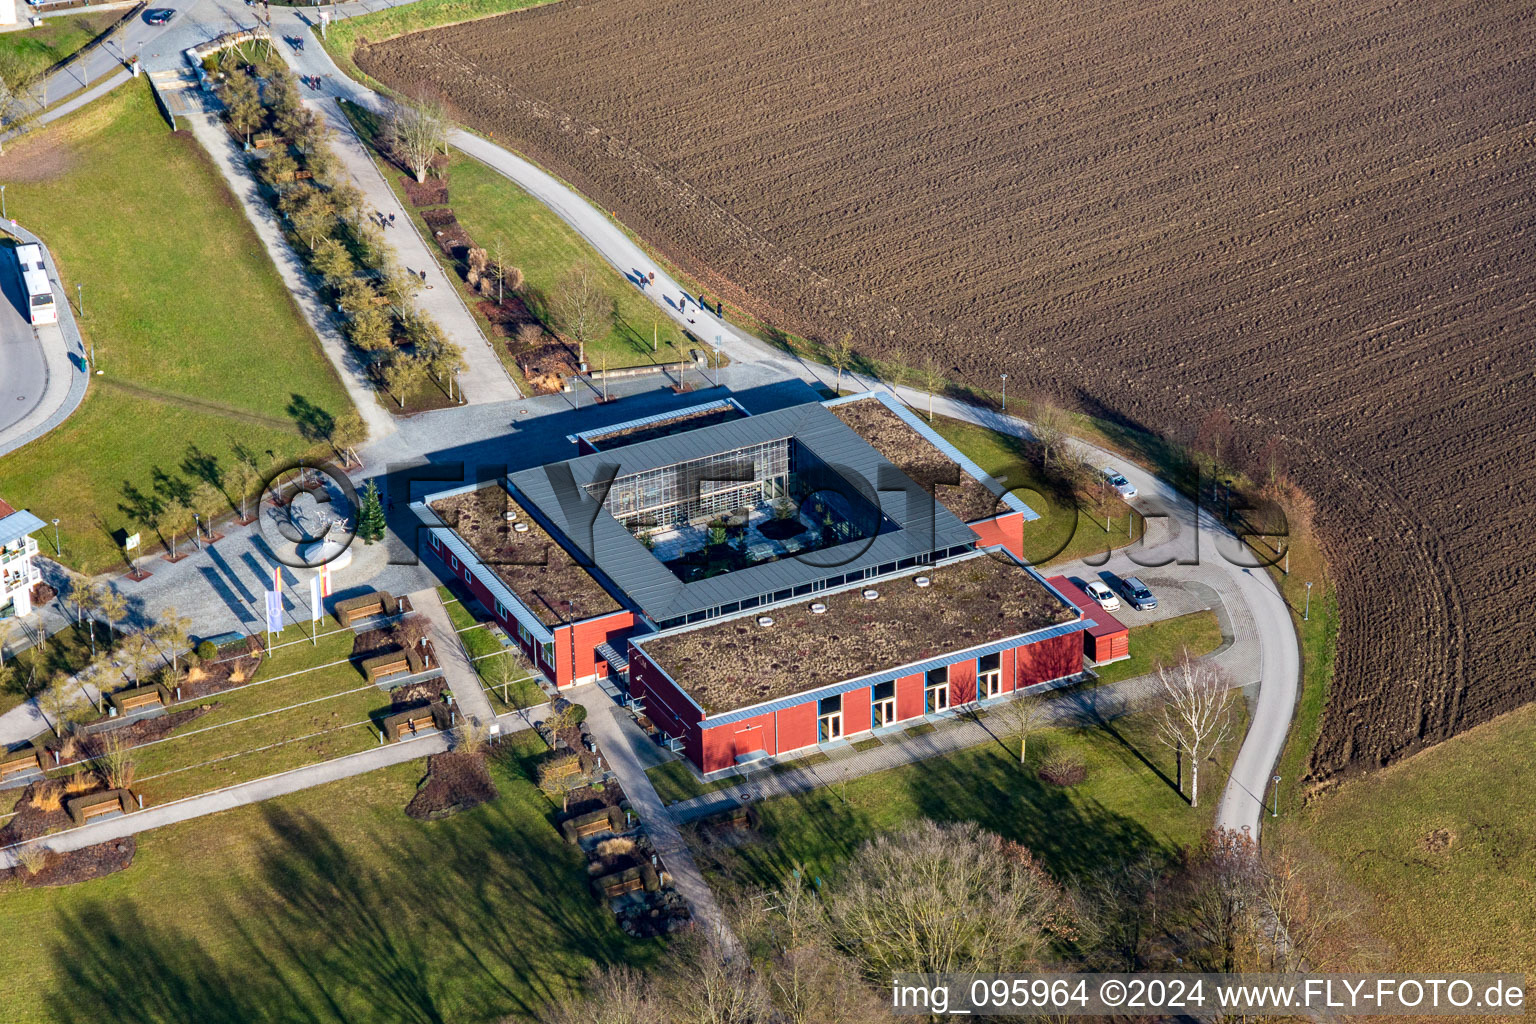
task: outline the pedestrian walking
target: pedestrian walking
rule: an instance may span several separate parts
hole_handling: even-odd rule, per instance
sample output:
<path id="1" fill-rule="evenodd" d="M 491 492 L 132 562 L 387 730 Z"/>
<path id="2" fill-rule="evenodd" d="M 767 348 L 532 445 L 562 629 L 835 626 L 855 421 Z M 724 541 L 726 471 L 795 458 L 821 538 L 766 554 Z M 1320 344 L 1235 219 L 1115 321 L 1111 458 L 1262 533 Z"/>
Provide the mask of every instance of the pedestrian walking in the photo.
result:
<path id="1" fill-rule="evenodd" d="M 394 226 L 396 217 L 395 213 L 391 212 L 388 218 L 390 226 Z"/>

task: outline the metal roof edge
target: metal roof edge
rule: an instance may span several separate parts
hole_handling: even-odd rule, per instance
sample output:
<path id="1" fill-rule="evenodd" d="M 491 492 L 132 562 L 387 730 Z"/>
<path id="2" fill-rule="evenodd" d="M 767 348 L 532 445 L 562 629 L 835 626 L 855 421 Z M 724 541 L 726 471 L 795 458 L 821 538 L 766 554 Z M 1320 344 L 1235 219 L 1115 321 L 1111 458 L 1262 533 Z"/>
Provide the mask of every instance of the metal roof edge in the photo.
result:
<path id="1" fill-rule="evenodd" d="M 1010 510 L 1021 514 L 1026 522 L 1037 521 L 1042 517 L 1021 499 L 926 423 L 894 395 L 888 392 L 871 390 L 830 399 L 822 403 L 829 408 L 861 400 L 876 400 L 896 415 L 942 453 L 954 461 L 967 473 L 987 486 Z M 978 522 L 997 518 L 992 516 Z"/>
<path id="2" fill-rule="evenodd" d="M 427 506 L 425 498 L 411 503 L 410 508 L 427 528 L 430 534 L 438 538 L 510 613 L 522 625 L 541 643 L 553 643 L 554 633 L 538 619 L 537 615 L 492 572 L 487 569 L 488 580 L 481 574 L 484 564 L 468 545 Z M 466 489 L 459 489 L 451 493 L 464 493 Z"/>

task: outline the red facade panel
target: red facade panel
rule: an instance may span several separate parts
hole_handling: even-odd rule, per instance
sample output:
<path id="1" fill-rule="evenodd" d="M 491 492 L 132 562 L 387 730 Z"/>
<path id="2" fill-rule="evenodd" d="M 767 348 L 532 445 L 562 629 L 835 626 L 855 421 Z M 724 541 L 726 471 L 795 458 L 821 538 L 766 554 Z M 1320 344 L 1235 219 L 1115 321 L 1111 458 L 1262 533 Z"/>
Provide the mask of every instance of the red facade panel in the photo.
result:
<path id="1" fill-rule="evenodd" d="M 971 703 L 977 699 L 977 664 L 975 660 L 968 659 L 949 666 L 949 700 L 952 707 Z"/>
<path id="2" fill-rule="evenodd" d="M 1018 649 L 1015 679 L 1017 689 L 1038 683 L 1073 675 L 1082 670 L 1083 642 L 1077 633 L 1068 633 L 1043 640 Z"/>
<path id="3" fill-rule="evenodd" d="M 988 547 L 1000 545 L 1019 558 L 1023 559 L 1023 529 L 1024 521 L 1022 513 L 1012 512 L 994 519 L 968 524 L 976 535 L 981 546 Z"/>
<path id="4" fill-rule="evenodd" d="M 923 715 L 924 699 L 924 689 L 923 676 L 918 674 L 898 678 L 896 688 L 896 698 L 897 704 L 896 713 L 898 721 Z"/>
<path id="5" fill-rule="evenodd" d="M 844 694 L 842 699 L 843 715 L 843 735 L 851 735 L 868 731 L 871 727 L 870 689 L 866 687 Z"/>
<path id="6" fill-rule="evenodd" d="M 778 736 L 778 752 L 782 753 L 795 750 L 815 744 L 817 740 L 816 731 L 816 701 L 808 701 L 776 713 Z"/>

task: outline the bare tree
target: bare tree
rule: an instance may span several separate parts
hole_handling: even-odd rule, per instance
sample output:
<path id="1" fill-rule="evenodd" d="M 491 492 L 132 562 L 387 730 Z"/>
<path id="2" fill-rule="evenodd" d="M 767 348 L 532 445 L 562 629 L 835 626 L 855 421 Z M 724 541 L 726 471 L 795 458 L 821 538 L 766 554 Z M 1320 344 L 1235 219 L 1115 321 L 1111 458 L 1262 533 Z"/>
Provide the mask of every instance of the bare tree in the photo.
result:
<path id="1" fill-rule="evenodd" d="M 1047 401 L 1038 398 L 1031 401 L 1030 406 L 1032 414 L 1029 424 L 1031 434 L 1042 449 L 1042 464 L 1049 468 L 1052 455 L 1059 452 L 1066 438 L 1067 416 L 1063 410 Z"/>
<path id="2" fill-rule="evenodd" d="M 1046 721 L 1047 713 L 1046 704 L 1040 695 L 1024 695 L 1016 697 L 1002 707 L 1002 716 L 1005 722 L 1019 734 L 1020 746 L 1019 760 L 1021 765 L 1026 762 L 1028 738 Z"/>
<path id="3" fill-rule="evenodd" d="M 574 338 L 579 344 L 578 360 L 585 363 L 585 344 L 598 338 L 610 328 L 613 316 L 613 298 L 605 292 L 597 275 L 588 264 L 581 264 L 568 272 L 561 280 L 554 297 L 553 312 L 559 329 Z"/>
<path id="4" fill-rule="evenodd" d="M 114 638 L 117 631 L 117 624 L 125 619 L 128 609 L 128 603 L 126 598 L 118 591 L 108 586 L 103 592 L 100 602 L 100 610 L 106 621 L 109 628 L 109 632 Z"/>
<path id="5" fill-rule="evenodd" d="M 68 729 L 83 719 L 87 711 L 81 704 L 77 690 L 67 677 L 60 672 L 35 696 L 38 708 L 57 737 L 62 739 Z"/>
<path id="6" fill-rule="evenodd" d="M 928 417 L 931 423 L 934 416 L 934 402 L 935 394 L 942 382 L 942 376 L 934 358 L 931 354 L 925 357 L 922 372 L 922 379 L 929 398 Z"/>
<path id="7" fill-rule="evenodd" d="M 853 332 L 849 331 L 844 334 L 830 354 L 831 362 L 837 372 L 837 376 L 834 391 L 840 393 L 841 389 L 841 378 L 844 372 L 850 368 L 853 360 L 852 343 Z"/>
<path id="8" fill-rule="evenodd" d="M 625 965 L 618 965 L 599 972 L 588 985 L 586 997 L 568 999 L 554 1006 L 548 1014 L 549 1024 L 668 1024 L 669 1019 L 653 977 Z"/>
<path id="9" fill-rule="evenodd" d="M 1209 662 L 1195 660 L 1186 648 L 1176 665 L 1159 667 L 1157 674 L 1165 698 L 1157 720 L 1158 733 L 1174 752 L 1176 758 L 1187 757 L 1190 765 L 1190 806 L 1198 807 L 1199 771 L 1202 760 L 1231 735 L 1231 718 L 1227 703 L 1227 682 L 1222 672 Z"/>
<path id="10" fill-rule="evenodd" d="M 1064 895 L 1026 848 L 981 831 L 974 823 L 937 824 L 925 819 L 898 832 L 881 836 L 861 846 L 826 899 L 829 926 L 836 946 L 857 961 L 871 980 L 888 979 L 892 972 L 962 972 L 988 970 L 1005 963 L 1020 968 L 1036 961 L 1048 948 L 1047 928 L 1064 903 Z"/>
<path id="11" fill-rule="evenodd" d="M 446 150 L 449 122 L 443 105 L 423 95 L 401 102 L 397 102 L 390 114 L 386 125 L 387 143 L 396 159 L 412 173 L 419 184 L 425 182 L 433 160 L 439 150 Z"/>

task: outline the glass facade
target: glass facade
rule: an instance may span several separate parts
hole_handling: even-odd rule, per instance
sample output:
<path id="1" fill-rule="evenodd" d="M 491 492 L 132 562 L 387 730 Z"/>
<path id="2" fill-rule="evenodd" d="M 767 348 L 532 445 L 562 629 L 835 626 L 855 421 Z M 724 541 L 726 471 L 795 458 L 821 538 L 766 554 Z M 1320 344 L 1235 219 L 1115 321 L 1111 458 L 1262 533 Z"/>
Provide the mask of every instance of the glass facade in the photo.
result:
<path id="1" fill-rule="evenodd" d="M 606 510 L 628 529 L 661 528 L 719 517 L 777 498 L 787 490 L 791 470 L 791 438 L 785 437 L 695 460 L 617 477 L 609 488 L 605 504 Z M 596 496 L 599 488 L 588 488 Z"/>

